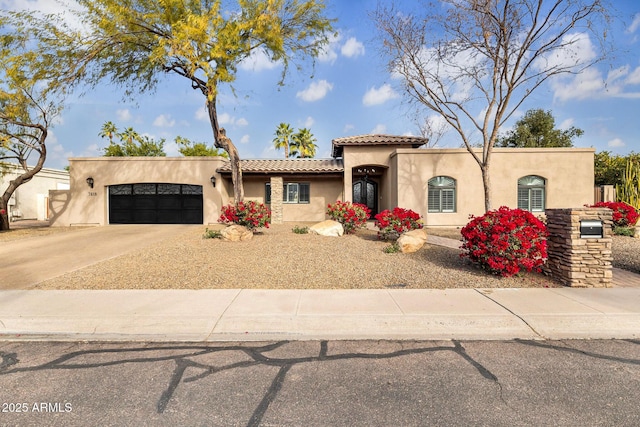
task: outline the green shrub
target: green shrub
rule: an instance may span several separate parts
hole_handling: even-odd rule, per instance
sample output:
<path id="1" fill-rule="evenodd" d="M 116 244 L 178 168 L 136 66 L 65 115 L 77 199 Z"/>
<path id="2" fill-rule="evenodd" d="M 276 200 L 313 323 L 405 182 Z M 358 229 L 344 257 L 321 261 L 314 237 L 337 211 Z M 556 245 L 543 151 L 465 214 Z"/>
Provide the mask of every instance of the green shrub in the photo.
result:
<path id="1" fill-rule="evenodd" d="M 635 227 L 630 227 L 621 226 L 617 227 L 613 227 L 613 233 L 614 235 L 625 236 L 633 237 L 635 233 Z"/>
<path id="2" fill-rule="evenodd" d="M 400 246 L 395 242 L 393 243 L 384 247 L 383 250 L 384 253 L 396 253 L 400 252 Z"/>
<path id="3" fill-rule="evenodd" d="M 207 228 L 206 228 L 205 232 L 203 236 L 204 239 L 209 239 L 213 238 L 217 239 L 221 239 L 222 237 L 221 231 L 217 230 L 211 230 Z"/>
<path id="4" fill-rule="evenodd" d="M 309 230 L 309 227 L 300 227 L 296 225 L 296 226 L 293 227 L 292 232 L 296 234 L 308 234 Z"/>

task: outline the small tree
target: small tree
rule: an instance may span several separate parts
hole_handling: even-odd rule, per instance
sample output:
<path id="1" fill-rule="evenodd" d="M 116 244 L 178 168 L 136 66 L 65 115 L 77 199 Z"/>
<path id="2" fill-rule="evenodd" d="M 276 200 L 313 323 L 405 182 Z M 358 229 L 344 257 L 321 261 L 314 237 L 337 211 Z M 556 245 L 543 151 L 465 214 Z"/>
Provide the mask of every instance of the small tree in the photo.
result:
<path id="1" fill-rule="evenodd" d="M 325 5 L 321 0 L 240 0 L 235 3 L 205 0 L 77 0 L 81 7 L 74 12 L 83 23 L 84 33 L 68 32 L 76 37 L 72 48 L 79 60 L 70 72 L 74 77 L 95 86 L 109 78 L 113 84 L 126 87 L 125 95 L 151 91 L 159 85 L 159 76 L 169 73 L 185 78 L 191 87 L 202 94 L 212 130 L 215 146 L 229 153 L 236 202 L 243 201 L 244 195 L 239 154 L 232 140 L 220 126 L 217 111 L 220 85 L 234 83 L 239 64 L 254 54 L 266 53 L 270 60 L 283 64 L 283 79 L 291 62 L 299 58 L 316 57 L 322 52 L 332 31 L 331 20 L 323 15 Z M 48 25 L 62 18 L 47 15 L 42 21 Z M 56 40 L 45 41 L 58 45 Z"/>
<path id="2" fill-rule="evenodd" d="M 142 136 L 131 127 L 127 128 L 122 132 L 118 132 L 116 126 L 111 122 L 105 122 L 99 135 L 104 138 L 108 137 L 110 142 L 108 147 L 104 148 L 104 157 L 165 157 L 164 146 L 165 139 L 155 140 L 147 136 Z M 114 136 L 120 140 L 120 143 L 114 142 Z"/>
<path id="3" fill-rule="evenodd" d="M 25 31 L 21 14 L 0 13 L 0 164 L 9 161 L 14 161 L 22 168 L 22 172 L 9 183 L 0 196 L 0 230 L 9 230 L 8 201 L 17 188 L 31 180 L 43 168 L 47 155 L 46 141 L 53 118 L 61 112 L 68 87 L 66 81 L 55 74 L 58 69 L 53 66 L 55 54 L 33 42 L 34 32 Z M 57 65 L 64 67 L 61 60 Z"/>
<path id="4" fill-rule="evenodd" d="M 531 94 L 552 77 L 581 72 L 603 58 L 602 54 L 581 57 L 578 52 L 590 34 L 602 40 L 607 31 L 606 26 L 597 26 L 594 21 L 602 18 L 607 19 L 607 9 L 601 0 L 441 0 L 437 4 L 416 8 L 409 12 L 391 7 L 380 7 L 373 15 L 380 33 L 378 38 L 383 55 L 388 58 L 389 70 L 398 77 L 409 100 L 419 109 L 424 109 L 437 113 L 455 131 L 481 170 L 486 211 L 490 211 L 492 206 L 490 170 L 492 154 L 498 135 L 498 131 Z"/>
<path id="5" fill-rule="evenodd" d="M 555 120 L 551 112 L 540 109 L 533 109 L 526 112 L 524 116 L 516 122 L 515 128 L 503 136 L 498 138 L 497 146 L 504 147 L 531 148 L 556 147 L 572 147 L 574 138 L 581 136 L 584 132 L 580 129 L 573 126 L 565 130 L 555 129 Z"/>
<path id="6" fill-rule="evenodd" d="M 626 166 L 624 176 L 621 184 L 616 185 L 616 197 L 617 201 L 626 203 L 631 206 L 636 210 L 640 209 L 640 164 L 629 159 Z"/>
<path id="7" fill-rule="evenodd" d="M 179 146 L 178 150 L 184 157 L 223 157 L 228 158 L 228 154 L 224 151 L 218 149 L 214 147 L 210 147 L 202 142 L 194 142 L 186 138 L 177 135 L 174 142 Z"/>
<path id="8" fill-rule="evenodd" d="M 299 129 L 297 133 L 293 135 L 292 140 L 291 147 L 291 156 L 301 158 L 311 158 L 315 157 L 317 149 L 317 145 L 315 143 L 317 140 L 310 131 L 308 128 L 302 128 L 304 129 Z"/>
<path id="9" fill-rule="evenodd" d="M 292 143 L 293 130 L 289 124 L 285 123 L 280 123 L 277 128 L 275 132 L 275 137 L 273 140 L 274 146 L 277 150 L 284 149 L 285 158 L 289 158 L 289 148 Z"/>

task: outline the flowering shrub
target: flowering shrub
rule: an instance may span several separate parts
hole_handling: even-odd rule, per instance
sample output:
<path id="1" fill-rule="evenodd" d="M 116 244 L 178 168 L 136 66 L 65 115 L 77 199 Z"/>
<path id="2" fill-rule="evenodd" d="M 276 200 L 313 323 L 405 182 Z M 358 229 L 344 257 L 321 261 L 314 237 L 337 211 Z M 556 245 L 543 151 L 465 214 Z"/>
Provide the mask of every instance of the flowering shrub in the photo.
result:
<path id="1" fill-rule="evenodd" d="M 365 205 L 356 203 L 336 201 L 334 204 L 328 204 L 327 211 L 327 215 L 333 220 L 339 222 L 343 225 L 344 231 L 347 234 L 355 232 L 356 229 L 363 227 L 370 216 L 370 209 Z"/>
<path id="2" fill-rule="evenodd" d="M 421 217 L 419 214 L 411 210 L 398 207 L 396 207 L 392 210 L 385 210 L 374 216 L 376 217 L 375 225 L 379 228 L 378 235 L 379 238 L 387 240 L 393 235 L 397 235 L 396 237 L 404 232 L 422 228 Z"/>
<path id="3" fill-rule="evenodd" d="M 638 220 L 639 216 L 640 216 L 634 207 L 624 202 L 598 202 L 590 207 L 605 207 L 611 209 L 613 212 L 613 224 L 614 228 L 621 227 L 634 226 Z"/>
<path id="4" fill-rule="evenodd" d="M 546 227 L 542 222 L 529 212 L 519 209 L 510 209 L 506 207 L 501 207 L 497 210 L 491 211 L 480 217 L 470 216 L 471 221 L 461 230 L 463 241 L 461 249 L 465 251 L 462 255 L 479 264 L 492 273 L 508 277 L 519 273 L 522 267 L 526 270 L 539 272 L 547 257 Z"/>
<path id="5" fill-rule="evenodd" d="M 227 224 L 235 224 L 244 226 L 251 230 L 263 227 L 269 228 L 271 214 L 267 207 L 263 204 L 252 201 L 240 202 L 234 205 L 227 205 L 222 207 L 222 213 L 218 221 Z"/>

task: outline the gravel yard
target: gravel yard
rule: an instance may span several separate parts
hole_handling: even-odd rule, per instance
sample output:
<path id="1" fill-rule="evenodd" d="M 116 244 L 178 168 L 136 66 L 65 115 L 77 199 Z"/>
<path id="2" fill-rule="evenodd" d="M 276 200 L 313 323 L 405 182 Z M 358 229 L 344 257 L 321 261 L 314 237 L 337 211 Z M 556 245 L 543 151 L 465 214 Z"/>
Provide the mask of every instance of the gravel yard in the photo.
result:
<path id="1" fill-rule="evenodd" d="M 290 288 L 313 289 L 412 288 L 547 287 L 558 286 L 546 277 L 538 274 L 527 274 L 521 277 L 503 278 L 491 276 L 460 258 L 458 250 L 430 245 L 413 254 L 386 254 L 382 249 L 390 243 L 377 240 L 375 231 L 361 230 L 356 234 L 337 238 L 292 233 L 292 223 L 273 227 L 256 234 L 252 240 L 234 243 L 202 238 L 205 227 L 194 227 L 178 237 L 152 246 L 145 250 L 120 256 L 39 284 L 36 289 L 141 289 L 264 288 L 279 289 Z"/>
<path id="2" fill-rule="evenodd" d="M 357 234 L 335 238 L 306 234 L 296 234 L 291 231 L 293 224 L 275 226 L 257 233 L 251 241 L 234 243 L 202 238 L 206 227 L 195 226 L 176 238 L 152 245 L 145 250 L 129 253 L 38 284 L 37 289 L 170 289 L 241 288 L 361 289 L 368 288 L 429 288 L 554 287 L 558 285 L 542 274 L 525 274 L 521 277 L 501 278 L 489 275 L 460 257 L 457 250 L 428 244 L 415 254 L 387 254 L 382 251 L 390 243 L 377 240 L 375 231 L 361 230 Z M 640 239 L 613 236 L 614 266 L 640 273 Z M 74 229 L 44 227 L 0 233 L 0 242 L 59 232 L 73 232 Z M 428 229 L 428 234 L 457 239 L 461 238 L 458 229 Z"/>

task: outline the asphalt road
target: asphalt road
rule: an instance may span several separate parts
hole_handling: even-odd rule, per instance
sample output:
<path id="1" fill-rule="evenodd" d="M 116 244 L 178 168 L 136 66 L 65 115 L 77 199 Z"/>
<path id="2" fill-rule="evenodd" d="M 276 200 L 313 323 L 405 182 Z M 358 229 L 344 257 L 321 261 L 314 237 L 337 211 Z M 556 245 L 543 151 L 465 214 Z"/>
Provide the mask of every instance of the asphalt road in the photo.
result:
<path id="1" fill-rule="evenodd" d="M 640 340 L 563 341 L 450 341 L 428 342 L 390 341 L 315 341 L 303 342 L 192 344 L 147 344 L 143 343 L 109 344 L 25 342 L 0 342 L 0 425 L 101 426 L 179 425 L 238 426 L 422 426 L 430 425 L 499 426 L 640 426 Z"/>

